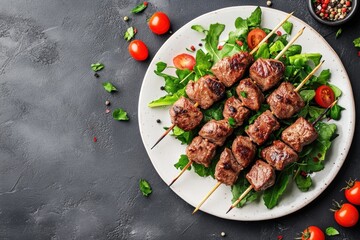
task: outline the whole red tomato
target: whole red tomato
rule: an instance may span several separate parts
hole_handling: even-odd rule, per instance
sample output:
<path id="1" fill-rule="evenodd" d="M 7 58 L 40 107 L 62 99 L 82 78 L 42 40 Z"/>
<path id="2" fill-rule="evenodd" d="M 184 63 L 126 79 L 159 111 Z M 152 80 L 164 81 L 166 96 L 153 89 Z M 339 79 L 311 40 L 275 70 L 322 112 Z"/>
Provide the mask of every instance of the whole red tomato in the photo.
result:
<path id="1" fill-rule="evenodd" d="M 149 27 L 152 32 L 159 35 L 164 34 L 168 32 L 170 28 L 170 20 L 168 16 L 164 13 L 162 12 L 155 12 L 151 17 L 148 22 Z"/>
<path id="2" fill-rule="evenodd" d="M 319 228 L 315 226 L 309 226 L 302 232 L 302 236 L 301 239 L 304 240 L 325 240 L 325 236 L 322 230 Z"/>
<path id="3" fill-rule="evenodd" d="M 176 68 L 181 70 L 188 69 L 192 71 L 196 63 L 196 61 L 194 57 L 188 54 L 184 53 L 182 53 L 173 58 L 173 61 L 174 65 Z"/>
<path id="4" fill-rule="evenodd" d="M 146 47 L 145 43 L 140 40 L 132 40 L 129 45 L 128 50 L 130 54 L 135 60 L 142 61 L 146 60 L 148 56 L 149 55 L 147 45 Z"/>
<path id="5" fill-rule="evenodd" d="M 334 217 L 336 222 L 340 225 L 344 227 L 351 227 L 355 225 L 358 221 L 359 217 L 359 213 L 357 209 L 351 204 L 347 203 L 345 203 L 341 205 L 339 209 L 334 212 Z"/>
<path id="6" fill-rule="evenodd" d="M 351 203 L 355 205 L 360 205 L 360 181 L 354 181 L 350 180 L 350 181 L 346 183 L 348 183 L 347 187 L 345 189 L 345 196 L 347 200 Z"/>

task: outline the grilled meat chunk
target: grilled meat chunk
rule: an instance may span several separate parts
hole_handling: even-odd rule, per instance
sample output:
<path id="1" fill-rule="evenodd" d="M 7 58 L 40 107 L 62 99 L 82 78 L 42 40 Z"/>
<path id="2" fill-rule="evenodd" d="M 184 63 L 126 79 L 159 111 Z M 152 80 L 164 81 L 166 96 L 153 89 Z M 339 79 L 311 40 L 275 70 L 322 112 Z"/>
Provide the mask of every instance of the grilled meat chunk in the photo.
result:
<path id="1" fill-rule="evenodd" d="M 227 99 L 224 105 L 223 115 L 225 119 L 233 118 L 235 120 L 236 124 L 236 126 L 241 126 L 246 119 L 247 119 L 250 114 L 250 110 L 244 107 L 240 100 L 236 98 L 234 96 Z"/>
<path id="2" fill-rule="evenodd" d="M 195 82 L 193 81 L 189 81 L 187 85 L 185 90 L 188 97 L 195 102 L 199 104 L 201 108 L 205 109 L 209 108 L 212 104 L 220 99 L 224 96 L 225 90 L 225 86 L 213 76 L 209 75 L 207 75 L 202 77 Z"/>
<path id="3" fill-rule="evenodd" d="M 234 129 L 230 127 L 227 120 L 223 120 L 217 121 L 215 120 L 211 120 L 205 124 L 201 129 L 199 132 L 200 136 L 219 146 L 223 145 L 227 137 L 230 136 Z"/>
<path id="4" fill-rule="evenodd" d="M 250 78 L 246 78 L 246 79 L 241 80 L 239 84 L 236 89 L 236 91 L 239 97 L 243 104 L 243 105 L 252 110 L 257 111 L 258 111 L 261 105 L 264 101 L 265 99 L 263 94 L 259 88 Z"/>
<path id="5" fill-rule="evenodd" d="M 246 168 L 252 161 L 254 158 L 256 154 L 256 146 L 251 140 L 249 137 L 241 136 L 240 134 L 233 142 L 232 146 L 232 150 L 233 154 L 237 161 L 242 167 L 242 168 Z"/>
<path id="6" fill-rule="evenodd" d="M 195 104 L 188 99 L 189 98 L 181 97 L 176 101 L 170 109 L 169 111 L 172 123 L 185 131 L 189 131 L 193 129 L 200 124 L 201 120 L 202 120 L 203 116 L 202 112 L 198 108 L 193 105 Z"/>
<path id="7" fill-rule="evenodd" d="M 267 110 L 261 114 L 254 122 L 255 123 L 251 124 L 247 130 L 245 130 L 248 135 L 251 139 L 254 142 L 259 145 L 262 145 L 269 138 L 271 133 L 280 128 L 280 124 L 279 123 L 269 110 Z"/>
<path id="8" fill-rule="evenodd" d="M 276 176 L 274 168 L 273 168 L 267 163 L 261 160 L 257 160 L 250 170 L 246 175 L 246 177 L 250 184 L 251 184 L 255 191 L 261 191 L 266 189 L 274 185 Z"/>
<path id="9" fill-rule="evenodd" d="M 265 148 L 261 151 L 261 157 L 266 160 L 269 164 L 275 168 L 275 169 L 280 171 L 284 169 L 284 167 L 291 163 L 295 162 L 298 160 L 298 156 L 296 152 L 291 148 L 281 141 L 279 140 L 275 140 L 271 145 Z"/>
<path id="10" fill-rule="evenodd" d="M 294 87 L 291 83 L 287 82 L 283 82 L 277 89 L 273 91 L 267 99 L 267 103 L 269 104 L 272 111 L 277 118 L 282 119 L 286 119 L 292 117 L 296 113 L 300 111 L 305 105 L 305 104 L 301 96 L 296 92 Z"/>
<path id="11" fill-rule="evenodd" d="M 194 162 L 206 166 L 204 167 L 209 167 L 211 163 L 212 158 L 215 156 L 216 149 L 216 145 L 201 137 L 202 136 L 197 136 L 192 140 L 191 144 L 187 147 L 186 151 L 186 155 L 187 155 L 189 160 Z"/>
<path id="12" fill-rule="evenodd" d="M 276 85 L 280 80 L 283 76 L 285 70 L 285 66 L 284 65 L 281 61 L 273 59 L 263 59 L 259 58 L 254 62 L 250 68 L 250 76 L 257 84 L 262 91 L 264 91 L 268 90 Z"/>
<path id="13" fill-rule="evenodd" d="M 299 117 L 296 121 L 282 132 L 281 139 L 296 151 L 301 152 L 303 147 L 313 142 L 318 136 L 318 135 L 314 127 L 305 118 L 301 117 Z"/>
<path id="14" fill-rule="evenodd" d="M 252 56 L 247 52 L 239 52 L 229 57 L 226 57 L 218 61 L 211 69 L 213 73 L 226 87 L 230 87 L 231 86 L 241 79 L 246 71 L 249 65 L 253 63 L 254 60 Z"/>
<path id="15" fill-rule="evenodd" d="M 238 175 L 243 168 L 240 166 L 234 157 L 230 149 L 226 148 L 225 148 L 223 152 L 222 152 L 219 160 L 216 166 L 215 171 L 215 177 L 218 181 L 227 185 L 233 185 L 236 181 L 238 177 Z"/>

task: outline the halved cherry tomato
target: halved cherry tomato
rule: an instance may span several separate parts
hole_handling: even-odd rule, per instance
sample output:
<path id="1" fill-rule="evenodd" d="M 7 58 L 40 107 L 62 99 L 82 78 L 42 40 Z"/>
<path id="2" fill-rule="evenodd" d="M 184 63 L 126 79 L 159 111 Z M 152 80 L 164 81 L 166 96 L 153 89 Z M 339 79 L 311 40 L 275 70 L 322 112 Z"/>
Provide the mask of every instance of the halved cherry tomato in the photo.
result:
<path id="1" fill-rule="evenodd" d="M 196 61 L 194 57 L 188 54 L 184 53 L 178 55 L 173 58 L 173 63 L 176 68 L 181 70 L 188 69 L 192 71 L 196 63 Z"/>
<path id="2" fill-rule="evenodd" d="M 155 12 L 149 20 L 148 23 L 150 30 L 154 33 L 160 35 L 165 33 L 169 31 L 170 27 L 170 20 L 166 14 L 162 12 Z"/>
<path id="3" fill-rule="evenodd" d="M 325 240 L 325 236 L 322 230 L 319 228 L 315 226 L 309 226 L 302 232 L 302 236 L 301 239 L 304 240 Z"/>
<path id="4" fill-rule="evenodd" d="M 359 213 L 357 209 L 351 204 L 347 203 L 345 203 L 341 205 L 339 209 L 334 212 L 334 217 L 337 223 L 342 226 L 345 227 L 351 227 L 355 225 L 358 221 L 359 217 Z"/>
<path id="5" fill-rule="evenodd" d="M 262 40 L 266 37 L 267 34 L 261 29 L 257 28 L 250 31 L 247 37 L 247 42 L 250 49 L 254 49 L 261 41 Z"/>
<path id="6" fill-rule="evenodd" d="M 347 200 L 351 203 L 355 205 L 360 205 L 360 181 L 351 181 L 351 179 L 348 183 L 348 185 L 345 190 L 345 196 Z"/>
<path id="7" fill-rule="evenodd" d="M 148 49 L 144 42 L 143 42 L 140 40 L 132 40 L 129 45 L 128 50 L 130 54 L 135 60 L 142 61 L 146 60 L 148 56 Z"/>
<path id="8" fill-rule="evenodd" d="M 326 85 L 322 85 L 316 89 L 315 95 L 315 99 L 316 103 L 322 107 L 326 108 L 330 106 L 334 101 L 335 100 L 335 96 L 333 91 L 330 87 Z"/>

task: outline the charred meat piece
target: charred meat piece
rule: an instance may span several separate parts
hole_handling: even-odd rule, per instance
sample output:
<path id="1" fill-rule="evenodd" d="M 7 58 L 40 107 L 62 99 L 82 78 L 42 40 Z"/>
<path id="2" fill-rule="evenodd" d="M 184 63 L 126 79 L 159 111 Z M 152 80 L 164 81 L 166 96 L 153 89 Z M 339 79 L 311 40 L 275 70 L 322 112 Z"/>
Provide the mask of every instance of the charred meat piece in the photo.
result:
<path id="1" fill-rule="evenodd" d="M 312 125 L 312 124 L 302 117 L 299 117 L 296 121 L 282 132 L 281 139 L 296 151 L 301 152 L 303 147 L 313 142 L 318 136 L 318 135 L 315 129 Z"/>
<path id="2" fill-rule="evenodd" d="M 211 69 L 213 73 L 226 87 L 230 87 L 231 86 L 241 79 L 246 71 L 249 65 L 253 63 L 254 60 L 252 56 L 247 52 L 240 52 L 235 54 L 230 57 L 226 57 L 217 62 Z"/>
<path id="3" fill-rule="evenodd" d="M 209 108 L 212 104 L 220 99 L 224 96 L 225 90 L 225 86 L 213 76 L 209 75 L 207 75 L 202 77 L 195 82 L 193 81 L 189 81 L 186 87 L 186 93 L 190 99 L 199 104 L 201 108 L 205 109 Z"/>
<path id="4" fill-rule="evenodd" d="M 239 84 L 236 89 L 236 91 L 239 97 L 243 104 L 243 105 L 252 110 L 257 111 L 258 111 L 262 103 L 263 103 L 265 99 L 263 94 L 259 88 L 250 78 L 246 78 L 246 79 L 241 80 Z"/>
<path id="5" fill-rule="evenodd" d="M 195 107 L 193 102 L 191 102 L 188 98 L 182 97 L 176 101 L 170 109 L 169 111 L 172 123 L 180 128 L 185 131 L 189 131 L 193 129 L 200 124 L 201 120 L 202 120 L 203 116 L 202 112 L 196 107 Z"/>
<path id="6" fill-rule="evenodd" d="M 218 121 L 214 120 L 211 120 L 205 124 L 201 129 L 199 132 L 200 136 L 219 146 L 223 145 L 227 137 L 233 132 L 233 128 L 230 127 L 227 120 L 222 120 Z"/>
<path id="7" fill-rule="evenodd" d="M 257 84 L 262 91 L 265 91 L 275 86 L 280 80 L 283 76 L 285 70 L 285 66 L 284 65 L 281 61 L 273 59 L 263 59 L 259 58 L 254 62 L 250 68 L 250 76 Z"/>
<path id="8" fill-rule="evenodd" d="M 234 156 L 239 164 L 240 165 L 244 168 L 245 168 L 251 163 L 254 158 L 256 154 L 256 146 L 251 140 L 249 137 L 242 136 L 238 136 L 233 142 L 232 147 L 232 151 Z"/>
<path id="9" fill-rule="evenodd" d="M 271 145 L 265 148 L 261 151 L 261 157 L 266 160 L 269 164 L 275 168 L 275 169 L 280 171 L 284 169 L 284 167 L 291 163 L 295 162 L 298 160 L 298 156 L 296 152 L 291 148 L 281 141 L 279 140 L 275 140 Z"/>
<path id="10" fill-rule="evenodd" d="M 283 82 L 267 99 L 267 103 L 269 104 L 271 109 L 275 116 L 281 119 L 286 119 L 292 117 L 296 113 L 300 111 L 305 105 L 305 104 L 301 96 L 296 92 L 294 87 L 291 83 L 287 82 Z"/>
<path id="11" fill-rule="evenodd" d="M 234 97 L 231 97 L 227 99 L 224 105 L 223 115 L 225 119 L 233 118 L 235 120 L 236 124 L 236 126 L 241 126 L 246 119 L 247 119 L 250 114 L 250 110 L 243 106 L 242 102 L 238 99 Z"/>
<path id="12" fill-rule="evenodd" d="M 271 133 L 280 128 L 280 124 L 269 110 L 267 110 L 261 114 L 254 122 L 254 123 L 250 125 L 246 132 L 253 142 L 254 142 L 259 145 L 262 145 L 269 138 Z"/>
<path id="13" fill-rule="evenodd" d="M 215 177 L 218 181 L 227 185 L 233 185 L 236 181 L 238 177 L 238 175 L 243 168 L 240 166 L 234 157 L 230 149 L 226 148 L 225 148 L 223 152 L 222 152 L 219 160 L 216 166 L 215 171 Z"/>
<path id="14" fill-rule="evenodd" d="M 246 177 L 250 184 L 251 184 L 255 191 L 261 191 L 266 189 L 274 185 L 276 176 L 274 168 L 273 168 L 267 163 L 261 160 L 257 160 L 250 170 L 246 175 Z"/>
<path id="15" fill-rule="evenodd" d="M 186 155 L 187 155 L 189 160 L 194 162 L 200 164 L 204 165 L 205 167 L 209 167 L 212 159 L 215 155 L 216 149 L 216 145 L 203 138 L 199 136 L 197 136 L 192 140 L 191 144 L 187 147 L 186 151 Z"/>

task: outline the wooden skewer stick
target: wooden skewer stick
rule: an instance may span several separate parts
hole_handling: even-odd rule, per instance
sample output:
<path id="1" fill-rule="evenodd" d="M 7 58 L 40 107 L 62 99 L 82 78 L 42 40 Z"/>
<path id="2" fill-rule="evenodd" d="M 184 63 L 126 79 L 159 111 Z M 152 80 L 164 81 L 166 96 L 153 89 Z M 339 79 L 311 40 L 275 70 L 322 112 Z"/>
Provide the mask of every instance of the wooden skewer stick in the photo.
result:
<path id="1" fill-rule="evenodd" d="M 312 76 L 321 66 L 324 62 L 326 60 L 324 60 L 318 64 L 309 74 L 297 87 L 295 90 L 295 92 L 298 92 L 303 86 Z"/>
<path id="2" fill-rule="evenodd" d="M 304 26 L 288 43 L 276 57 L 273 59 L 278 60 L 279 60 L 279 59 L 287 50 L 302 34 L 305 28 Z"/>
<path id="3" fill-rule="evenodd" d="M 195 209 L 192 214 L 196 213 L 200 208 L 203 204 L 211 195 L 222 183 L 221 182 L 217 182 L 217 183 L 213 188 L 204 198 Z"/>
<path id="4" fill-rule="evenodd" d="M 226 214 L 231 211 L 234 207 L 238 205 L 243 198 L 253 189 L 253 187 L 251 184 L 240 196 L 231 206 L 226 213 Z"/>
<path id="5" fill-rule="evenodd" d="M 294 12 L 292 12 L 288 14 L 285 19 L 280 22 L 274 29 L 273 27 L 273 30 L 261 41 L 260 42 L 250 53 L 252 55 L 257 51 L 261 44 L 268 40 L 275 32 L 276 31 L 292 16 Z"/>
<path id="6" fill-rule="evenodd" d="M 172 186 L 172 185 L 185 171 L 190 167 L 193 162 L 189 160 L 189 162 L 187 164 L 181 171 L 172 181 L 169 185 L 169 187 Z"/>
<path id="7" fill-rule="evenodd" d="M 244 192 L 231 206 L 226 213 L 226 214 L 232 210 L 248 193 L 253 189 L 253 186 L 251 184 Z M 323 111 L 320 115 L 312 124 L 314 126 L 332 107 L 336 104 L 338 100 L 335 100 L 330 106 Z"/>

